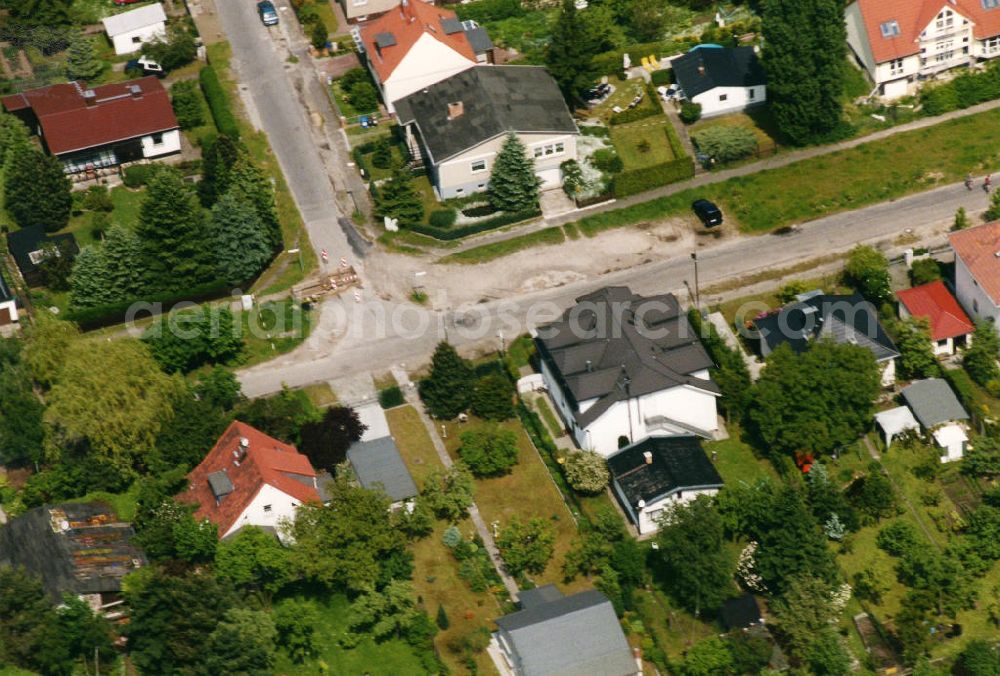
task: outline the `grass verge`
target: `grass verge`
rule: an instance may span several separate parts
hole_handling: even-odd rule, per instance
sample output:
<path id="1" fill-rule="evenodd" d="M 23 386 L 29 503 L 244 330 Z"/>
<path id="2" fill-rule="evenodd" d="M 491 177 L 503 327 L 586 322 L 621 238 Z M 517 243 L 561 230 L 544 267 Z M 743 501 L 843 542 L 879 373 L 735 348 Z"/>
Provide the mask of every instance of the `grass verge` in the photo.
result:
<path id="1" fill-rule="evenodd" d="M 553 227 L 505 240 L 484 245 L 446 256 L 439 260 L 439 263 L 472 265 L 486 262 L 537 246 L 543 246 L 559 244 L 565 241 L 565 236 L 561 227 Z"/>

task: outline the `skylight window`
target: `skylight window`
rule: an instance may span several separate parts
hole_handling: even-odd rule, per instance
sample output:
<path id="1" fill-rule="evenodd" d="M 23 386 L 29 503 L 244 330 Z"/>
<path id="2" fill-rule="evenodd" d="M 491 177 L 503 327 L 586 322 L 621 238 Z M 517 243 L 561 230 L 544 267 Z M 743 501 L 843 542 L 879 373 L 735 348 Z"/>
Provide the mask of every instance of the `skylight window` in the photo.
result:
<path id="1" fill-rule="evenodd" d="M 900 35 L 900 28 L 897 20 L 890 20 L 892 21 L 883 22 L 880 27 L 881 31 L 883 37 L 888 38 L 896 37 Z M 986 2 L 1000 2 L 1000 0 L 983 0 L 984 4 Z"/>
<path id="2" fill-rule="evenodd" d="M 1000 0 L 981 0 L 982 7 L 987 10 L 991 9 L 995 9 L 1000 6 Z"/>

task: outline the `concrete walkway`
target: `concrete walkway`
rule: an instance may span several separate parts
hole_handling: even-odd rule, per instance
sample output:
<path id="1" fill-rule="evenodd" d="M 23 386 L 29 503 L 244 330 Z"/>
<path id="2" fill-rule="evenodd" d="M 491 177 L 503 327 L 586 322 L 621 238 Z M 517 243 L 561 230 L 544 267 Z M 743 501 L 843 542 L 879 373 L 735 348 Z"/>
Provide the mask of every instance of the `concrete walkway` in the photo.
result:
<path id="1" fill-rule="evenodd" d="M 756 382 L 759 379 L 763 364 L 749 355 L 745 351 L 722 314 L 719 312 L 709 314 L 708 319 L 727 345 L 741 355 L 748 369 L 752 381 Z"/>
<path id="2" fill-rule="evenodd" d="M 404 393 L 405 399 L 418 413 L 432 441 L 441 462 L 447 469 L 452 467 L 453 461 L 441 439 L 437 427 L 427 414 L 419 398 L 415 384 L 411 382 L 406 372 L 398 366 L 393 366 L 391 371 L 396 381 Z M 477 505 L 473 502 L 468 511 L 471 519 L 495 568 L 512 600 L 516 602 L 519 597 L 519 589 L 515 581 L 506 571 L 492 533 L 481 516 Z"/>
<path id="3" fill-rule="evenodd" d="M 789 165 L 800 161 L 830 154 L 887 138 L 902 133 L 927 128 L 945 122 L 1000 108 L 1000 99 L 930 118 L 923 118 L 864 136 L 829 145 L 806 148 L 776 155 L 760 161 L 721 171 L 698 173 L 694 178 L 588 208 L 585 213 L 577 211 L 548 218 L 499 233 L 487 233 L 479 238 L 467 238 L 459 247 L 446 250 L 451 253 L 532 233 L 540 230 L 573 222 L 584 216 L 639 204 L 687 190 L 723 182 L 727 180 Z"/>

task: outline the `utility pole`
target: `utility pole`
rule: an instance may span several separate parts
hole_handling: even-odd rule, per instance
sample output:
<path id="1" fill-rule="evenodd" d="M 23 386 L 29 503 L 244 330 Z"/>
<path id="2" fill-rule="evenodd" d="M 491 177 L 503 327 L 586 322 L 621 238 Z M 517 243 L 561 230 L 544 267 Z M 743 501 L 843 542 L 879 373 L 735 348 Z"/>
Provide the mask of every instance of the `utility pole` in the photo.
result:
<path id="1" fill-rule="evenodd" d="M 694 263 L 695 291 L 695 304 L 700 317 L 701 316 L 700 295 L 699 282 L 698 261 L 697 252 L 695 251 L 691 253 L 691 257 Z"/>

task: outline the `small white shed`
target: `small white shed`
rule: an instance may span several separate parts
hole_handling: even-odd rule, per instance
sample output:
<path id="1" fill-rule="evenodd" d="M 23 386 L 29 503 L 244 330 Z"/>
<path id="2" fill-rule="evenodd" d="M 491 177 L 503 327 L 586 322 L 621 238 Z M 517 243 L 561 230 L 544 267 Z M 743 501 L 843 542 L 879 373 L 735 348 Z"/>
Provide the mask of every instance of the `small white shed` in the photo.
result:
<path id="1" fill-rule="evenodd" d="M 903 406 L 876 413 L 875 418 L 878 427 L 883 431 L 884 439 L 887 449 L 891 444 L 893 439 L 909 430 L 919 430 L 919 424 L 908 407 Z"/>
<path id="2" fill-rule="evenodd" d="M 105 18 L 102 22 L 106 32 L 114 47 L 116 54 L 121 55 L 133 53 L 139 51 L 144 43 L 166 36 L 166 17 L 162 4 L 156 3 Z"/>

